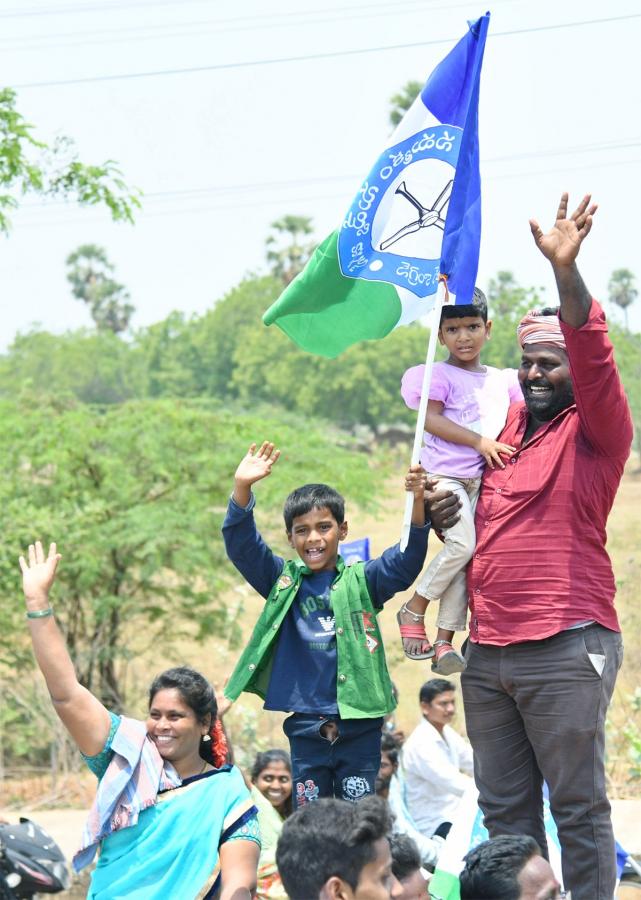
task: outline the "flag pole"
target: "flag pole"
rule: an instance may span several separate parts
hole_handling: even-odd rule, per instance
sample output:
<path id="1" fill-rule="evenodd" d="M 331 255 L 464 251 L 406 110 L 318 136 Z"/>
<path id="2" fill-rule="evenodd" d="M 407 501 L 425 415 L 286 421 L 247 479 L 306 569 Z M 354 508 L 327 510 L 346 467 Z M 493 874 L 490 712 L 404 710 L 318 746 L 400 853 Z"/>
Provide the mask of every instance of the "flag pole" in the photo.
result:
<path id="1" fill-rule="evenodd" d="M 411 460 L 411 465 L 419 464 L 425 426 L 425 421 L 432 377 L 432 372 L 436 349 L 436 344 L 443 304 L 448 296 L 447 281 L 445 277 L 440 277 L 435 303 L 432 313 L 433 318 L 428 345 L 421 391 L 421 396 L 417 416 Z M 408 544 L 414 500 L 413 492 L 406 492 L 406 501 L 400 543 L 401 553 L 405 550 Z"/>

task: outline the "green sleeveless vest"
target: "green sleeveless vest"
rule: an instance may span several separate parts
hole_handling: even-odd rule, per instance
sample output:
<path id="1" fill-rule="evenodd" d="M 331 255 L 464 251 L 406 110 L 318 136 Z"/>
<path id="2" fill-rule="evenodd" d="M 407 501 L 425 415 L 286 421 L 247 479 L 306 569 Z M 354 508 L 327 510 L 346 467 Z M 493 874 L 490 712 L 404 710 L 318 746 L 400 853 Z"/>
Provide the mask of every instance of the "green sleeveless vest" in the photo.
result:
<path id="1" fill-rule="evenodd" d="M 332 609 L 335 619 L 337 654 L 337 703 L 341 718 L 376 718 L 391 712 L 396 706 L 386 662 L 381 634 L 377 620 L 378 609 L 372 603 L 364 572 L 364 563 L 358 562 L 347 568 L 338 556 L 336 576 L 332 584 Z M 300 560 L 288 560 L 281 575 L 271 591 L 248 644 L 241 656 L 224 691 L 225 695 L 234 702 L 243 691 L 254 693 L 265 699 L 270 677 L 276 638 L 282 623 L 298 591 L 302 579 L 309 571 Z M 314 698 L 310 698 L 312 708 Z"/>

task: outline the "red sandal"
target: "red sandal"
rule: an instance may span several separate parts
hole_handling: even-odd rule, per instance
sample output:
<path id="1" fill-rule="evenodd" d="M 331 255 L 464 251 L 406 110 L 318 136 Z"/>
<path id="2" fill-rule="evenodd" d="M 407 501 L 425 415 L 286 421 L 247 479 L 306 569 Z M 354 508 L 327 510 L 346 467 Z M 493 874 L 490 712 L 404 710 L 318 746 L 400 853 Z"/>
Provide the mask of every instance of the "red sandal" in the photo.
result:
<path id="1" fill-rule="evenodd" d="M 466 668 L 466 662 L 463 656 L 454 649 L 450 641 L 438 640 L 434 642 L 435 654 L 431 668 L 435 673 L 443 675 L 450 675 L 457 672 L 463 672 Z"/>
<path id="2" fill-rule="evenodd" d="M 407 651 L 403 642 L 403 650 L 406 657 L 412 660 L 422 660 L 434 657 L 434 648 L 427 637 L 424 625 L 424 615 L 420 615 L 415 613 L 404 604 L 396 615 L 402 640 L 405 638 L 421 639 L 421 652 L 416 654 L 412 654 Z M 401 619 L 402 613 L 406 613 L 413 618 L 413 624 L 402 624 Z"/>

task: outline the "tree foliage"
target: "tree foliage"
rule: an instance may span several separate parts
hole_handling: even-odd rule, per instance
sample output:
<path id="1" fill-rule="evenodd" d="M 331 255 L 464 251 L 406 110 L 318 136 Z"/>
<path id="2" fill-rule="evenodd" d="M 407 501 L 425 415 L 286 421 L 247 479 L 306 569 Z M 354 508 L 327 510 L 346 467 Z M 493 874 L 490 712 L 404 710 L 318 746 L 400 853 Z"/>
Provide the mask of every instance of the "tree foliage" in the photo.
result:
<path id="1" fill-rule="evenodd" d="M 632 415 L 635 435 L 635 447 L 637 452 L 641 458 L 641 334 L 630 332 L 627 326 L 623 327 L 616 323 L 609 322 L 608 327 L 609 334 L 615 349 L 615 357 L 626 392 Z"/>
<path id="2" fill-rule="evenodd" d="M 33 330 L 16 338 L 8 354 L 0 356 L 0 397 L 10 398 L 25 390 L 31 390 L 34 394 L 54 392 L 59 396 L 70 395 L 85 403 L 112 404 L 146 396 L 147 375 L 140 355 L 133 346 L 122 341 L 111 332 L 92 332 L 84 329 L 57 336 L 45 331 Z"/>
<path id="3" fill-rule="evenodd" d="M 248 360 L 249 350 L 243 352 L 248 334 L 259 331 L 267 342 L 268 333 L 262 322 L 262 315 L 282 291 L 282 284 L 274 275 L 246 279 L 215 304 L 211 311 L 190 321 L 188 334 L 182 339 L 192 347 L 189 354 L 192 361 L 191 369 L 196 391 L 200 394 L 232 398 L 237 396 L 237 389 L 233 378 L 235 366 L 244 366 Z M 186 358 L 187 352 L 183 350 L 182 359 Z"/>
<path id="4" fill-rule="evenodd" d="M 273 328 L 268 340 L 263 331 L 255 329 L 246 333 L 244 342 L 236 348 L 232 378 L 233 391 L 246 406 L 259 399 L 266 403 L 276 403 L 298 412 L 300 416 L 316 416 L 326 418 L 344 427 L 356 424 L 366 424 L 376 431 L 380 425 L 408 419 L 409 415 L 400 396 L 400 380 L 405 368 L 423 361 L 429 334 L 420 324 L 394 330 L 384 341 L 363 342 L 349 348 L 337 361 L 311 355 L 295 348 L 283 333 Z"/>
<path id="5" fill-rule="evenodd" d="M 489 317 L 492 319 L 491 339 L 484 349 L 482 357 L 484 363 L 501 368 L 517 368 L 520 362 L 521 351 L 516 338 L 517 325 L 527 311 L 542 305 L 536 287 L 525 288 L 519 285 L 512 272 L 499 270 L 495 278 L 490 279 L 487 291 Z"/>
<path id="6" fill-rule="evenodd" d="M 18 337 L 8 352 L 0 358 L 0 397 L 14 397 L 25 385 L 36 391 L 72 394 L 83 402 L 110 404 L 136 399 L 172 397 L 210 399 L 250 411 L 258 405 L 294 412 L 302 418 L 314 415 L 346 428 L 365 424 L 376 432 L 380 426 L 398 422 L 412 423 L 413 414 L 406 409 L 399 394 L 400 378 L 407 367 L 423 362 L 429 333 L 419 324 L 397 329 L 382 341 L 359 343 L 333 361 L 300 351 L 277 327 L 266 329 L 261 320 L 262 314 L 278 295 L 282 286 L 274 276 L 248 277 L 203 315 L 186 317 L 180 312 L 135 333 L 131 341 L 125 342 L 109 331 L 95 333 L 79 331 L 60 336 L 34 331 Z M 510 272 L 501 271 L 490 281 L 487 294 L 493 326 L 491 339 L 482 352 L 484 362 L 499 367 L 517 367 L 521 358 L 515 330 L 522 315 L 529 309 L 543 304 L 536 288 L 523 288 Z M 636 374 L 629 348 L 639 337 L 611 324 L 611 332 L 624 379 L 632 399 Z"/>
<path id="7" fill-rule="evenodd" d="M 60 136 L 52 145 L 34 137 L 32 125 L 28 123 L 16 108 L 16 94 L 12 89 L 0 89 L 0 232 L 8 233 L 10 226 L 10 214 L 19 204 L 19 196 L 30 193 L 72 199 L 82 205 L 105 205 L 114 220 L 132 222 L 135 210 L 140 207 L 139 192 L 128 188 L 116 163 L 110 159 L 99 165 L 87 165 L 79 160 L 72 139 Z"/>
<path id="8" fill-rule="evenodd" d="M 389 120 L 391 125 L 395 127 L 399 124 L 403 117 L 423 88 L 423 83 L 415 80 L 410 80 L 395 94 L 390 99 L 390 105 Z"/>
<path id="9" fill-rule="evenodd" d="M 87 305 L 98 331 L 109 331 L 116 334 L 127 330 L 135 307 L 128 302 L 129 294 L 125 287 L 113 279 L 114 266 L 109 261 L 104 248 L 91 244 L 83 244 L 67 257 L 66 264 L 68 268 L 67 278 L 71 285 L 73 295 Z"/>
<path id="10" fill-rule="evenodd" d="M 292 215 L 286 215 L 271 224 L 272 233 L 266 240 L 267 251 L 266 257 L 271 266 L 271 272 L 287 286 L 302 270 L 315 249 L 315 242 L 304 239 L 313 234 L 312 220 L 308 217 Z"/>
<path id="11" fill-rule="evenodd" d="M 39 403 L 25 393 L 18 403 L 2 403 L 3 428 L 0 440 L 4 477 L 0 483 L 0 521 L 4 538 L 0 554 L 0 585 L 5 601 L 0 608 L 0 659 L 8 670 L 18 671 L 30 658 L 19 591 L 18 555 L 33 539 L 56 540 L 63 555 L 53 602 L 82 682 L 114 709 L 124 705 L 123 673 L 128 659 L 148 652 L 157 641 L 239 634 L 236 622 L 219 601 L 220 590 L 232 573 L 218 535 L 235 468 L 251 439 L 276 438 L 284 453 L 276 473 L 261 487 L 260 500 L 267 533 L 282 533 L 281 505 L 285 495 L 298 484 L 313 480 L 330 481 L 356 502 L 367 504 L 373 493 L 375 475 L 364 456 L 345 449 L 345 439 L 332 430 L 310 426 L 300 429 L 295 419 L 283 412 L 274 433 L 274 420 L 255 415 L 235 415 L 212 404 L 165 399 L 130 402 L 103 408 L 49 398 Z"/>
<path id="12" fill-rule="evenodd" d="M 608 284 L 608 290 L 609 300 L 623 311 L 625 328 L 628 329 L 628 308 L 636 299 L 638 295 L 638 290 L 635 284 L 635 276 L 628 268 L 621 268 L 613 271 Z"/>

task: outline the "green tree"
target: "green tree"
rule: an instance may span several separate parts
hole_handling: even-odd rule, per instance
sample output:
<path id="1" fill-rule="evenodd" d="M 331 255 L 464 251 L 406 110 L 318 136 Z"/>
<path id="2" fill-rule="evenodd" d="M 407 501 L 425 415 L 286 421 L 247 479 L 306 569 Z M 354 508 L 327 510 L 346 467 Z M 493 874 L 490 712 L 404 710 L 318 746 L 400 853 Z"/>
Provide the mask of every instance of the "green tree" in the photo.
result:
<path id="1" fill-rule="evenodd" d="M 173 334 L 167 338 L 166 346 L 158 342 L 161 338 L 151 329 L 141 341 L 141 347 L 148 356 L 150 381 L 159 389 L 162 379 L 169 380 L 168 371 L 176 372 L 179 367 L 188 371 L 193 396 L 208 396 L 234 399 L 239 393 L 233 377 L 235 366 L 242 368 L 248 363 L 247 334 L 258 330 L 266 340 L 265 327 L 262 323 L 262 315 L 282 291 L 282 282 L 272 275 L 259 277 L 249 276 L 217 302 L 214 307 L 202 316 L 196 316 L 180 325 L 175 319 L 172 324 Z"/>
<path id="2" fill-rule="evenodd" d="M 98 331 L 110 331 L 116 335 L 127 330 L 135 307 L 128 302 L 129 295 L 125 287 L 113 279 L 114 266 L 109 261 L 104 248 L 91 244 L 84 244 L 69 255 L 66 261 L 68 269 L 67 278 L 71 285 L 73 295 L 87 305 Z"/>
<path id="3" fill-rule="evenodd" d="M 144 363 L 146 378 L 146 396 L 155 397 L 167 396 L 178 397 L 195 397 L 204 392 L 198 386 L 203 376 L 196 341 L 198 331 L 195 322 L 202 322 L 202 317 L 194 316 L 190 321 L 182 312 L 174 311 L 165 319 L 139 331 L 136 336 L 136 348 Z"/>
<path id="4" fill-rule="evenodd" d="M 17 336 L 6 354 L 0 356 L 0 397 L 12 398 L 28 387 L 35 394 L 54 393 L 58 396 L 71 395 L 85 403 L 112 404 L 146 395 L 147 381 L 142 354 L 132 344 L 124 342 L 110 331 L 96 332 L 80 330 L 56 336 L 47 331 L 36 330 Z"/>
<path id="5" fill-rule="evenodd" d="M 628 307 L 634 302 L 638 295 L 638 291 L 635 285 L 635 276 L 628 268 L 621 268 L 613 271 L 608 284 L 608 292 L 610 301 L 623 310 L 625 328 L 628 329 Z"/>
<path id="6" fill-rule="evenodd" d="M 614 346 L 616 362 L 625 388 L 632 415 L 635 435 L 635 448 L 641 458 L 641 334 L 632 332 L 616 323 L 608 322 L 608 332 Z"/>
<path id="7" fill-rule="evenodd" d="M 286 285 L 290 283 L 304 267 L 314 250 L 315 243 L 304 239 L 313 233 L 312 220 L 308 217 L 292 215 L 286 215 L 270 225 L 274 233 L 270 234 L 266 240 L 267 251 L 266 256 L 271 266 L 272 273 Z"/>
<path id="8" fill-rule="evenodd" d="M 16 94 L 12 89 L 0 89 L 0 232 L 7 233 L 10 227 L 10 214 L 19 204 L 19 196 L 30 193 L 53 197 L 60 196 L 72 199 L 82 205 L 105 205 L 115 221 L 133 222 L 134 211 L 140 207 L 139 193 L 127 187 L 115 162 L 109 159 L 100 165 L 88 165 L 78 160 L 73 142 L 67 137 L 61 137 L 50 145 L 34 137 L 33 128 L 16 109 Z"/>
<path id="9" fill-rule="evenodd" d="M 4 476 L 0 483 L 0 523 L 4 536 L 0 552 L 0 589 L 5 601 L 0 607 L 0 669 L 15 672 L 31 662 L 22 606 L 19 600 L 17 557 L 32 539 L 57 540 L 63 557 L 54 604 L 82 682 L 116 710 L 124 705 L 124 676 L 128 659 L 149 656 L 161 641 L 166 654 L 180 638 L 204 639 L 212 635 L 240 636 L 237 621 L 220 600 L 220 591 L 231 574 L 218 533 L 237 462 L 252 439 L 275 435 L 284 451 L 279 471 L 262 486 L 260 500 L 268 536 L 282 533 L 281 502 L 294 485 L 314 479 L 331 481 L 356 502 L 371 502 L 376 478 L 366 458 L 343 447 L 346 441 L 306 422 L 305 430 L 287 412 L 269 416 L 233 414 L 212 404 L 176 400 L 140 401 L 102 408 L 24 394 L 17 401 L 0 403 L 3 425 L 0 440 Z"/>
<path id="10" fill-rule="evenodd" d="M 414 80 L 410 80 L 402 87 L 400 91 L 393 95 L 390 99 L 391 106 L 389 114 L 389 121 L 394 128 L 400 123 L 405 113 L 410 107 L 423 88 L 423 83 Z"/>
<path id="11" fill-rule="evenodd" d="M 405 369 L 422 361 L 427 347 L 428 331 L 418 324 L 395 330 L 382 341 L 362 342 L 350 348 L 336 361 L 312 355 L 300 350 L 279 330 L 271 328 L 268 336 L 262 327 L 246 331 L 242 344 L 237 345 L 231 382 L 240 400 L 247 405 L 258 400 L 267 403 L 277 403 L 302 415 L 322 417 L 340 426 L 369 425 L 375 432 L 380 425 L 409 419 L 400 394 L 400 380 Z"/>
<path id="12" fill-rule="evenodd" d="M 282 284 L 272 276 L 247 278 L 225 296 L 207 314 L 188 317 L 178 312 L 171 313 L 166 319 L 135 332 L 131 341 L 122 341 L 111 330 L 99 331 L 78 330 L 57 336 L 37 329 L 16 337 L 8 351 L 0 356 L 0 397 L 16 396 L 24 386 L 39 391 L 74 396 L 83 402 L 109 404 L 145 397 L 209 397 L 228 399 L 238 395 L 232 379 L 236 346 L 243 347 L 245 331 L 255 329 L 266 334 L 260 317 L 282 290 Z M 238 365 L 245 363 L 240 353 Z"/>
<path id="13" fill-rule="evenodd" d="M 519 285 L 512 272 L 499 270 L 495 278 L 489 280 L 487 292 L 489 315 L 493 322 L 490 340 L 483 350 L 483 362 L 501 368 L 517 368 L 520 362 L 521 352 L 516 336 L 517 325 L 528 310 L 542 305 L 537 288 L 525 288 Z"/>

